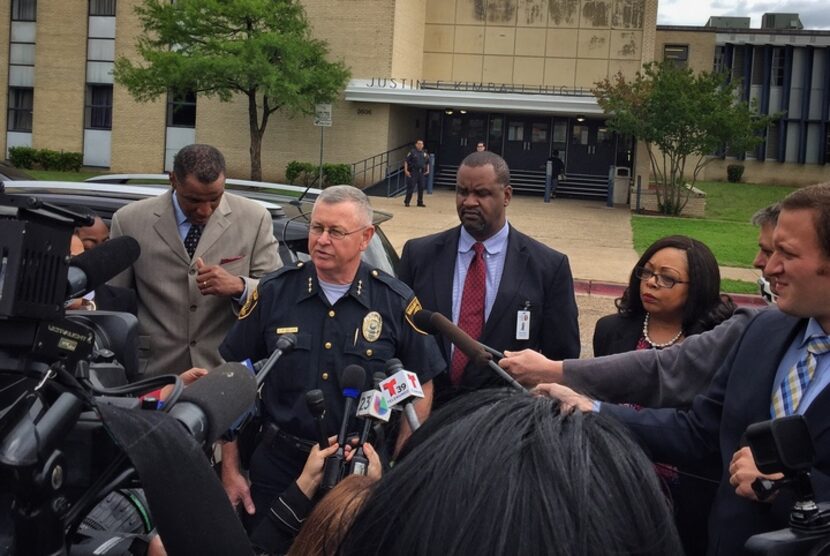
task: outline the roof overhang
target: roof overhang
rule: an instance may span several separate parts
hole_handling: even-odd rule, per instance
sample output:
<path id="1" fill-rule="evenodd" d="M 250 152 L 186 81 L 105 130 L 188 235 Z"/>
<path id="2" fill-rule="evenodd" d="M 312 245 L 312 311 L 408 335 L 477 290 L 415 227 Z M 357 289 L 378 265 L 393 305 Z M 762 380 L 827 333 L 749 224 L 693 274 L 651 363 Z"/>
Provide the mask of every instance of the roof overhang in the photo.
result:
<path id="1" fill-rule="evenodd" d="M 355 102 L 393 104 L 424 108 L 533 113 L 557 115 L 604 115 L 594 96 L 587 94 L 573 94 L 572 90 L 561 87 L 521 87 L 527 92 L 516 92 L 516 86 L 502 86 L 498 84 L 490 84 L 459 82 L 436 82 L 440 88 L 426 88 L 423 83 L 411 80 L 373 79 L 352 79 L 345 89 L 345 100 Z M 538 94 L 539 90 L 544 90 L 545 94 Z"/>

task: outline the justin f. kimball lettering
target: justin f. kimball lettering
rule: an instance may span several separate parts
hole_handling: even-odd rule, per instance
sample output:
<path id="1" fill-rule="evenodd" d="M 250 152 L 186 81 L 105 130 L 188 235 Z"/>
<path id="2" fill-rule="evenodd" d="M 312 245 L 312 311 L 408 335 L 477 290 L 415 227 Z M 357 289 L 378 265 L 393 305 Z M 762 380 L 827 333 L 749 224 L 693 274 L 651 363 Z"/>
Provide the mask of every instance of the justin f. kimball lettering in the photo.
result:
<path id="1" fill-rule="evenodd" d="M 437 81 L 425 81 L 413 79 L 380 77 L 373 77 L 365 82 L 364 86 L 368 88 L 395 90 L 442 90 L 471 92 L 527 94 L 534 94 L 564 96 L 590 96 L 592 92 L 582 87 L 574 87 L 550 85 L 536 85 L 484 82 L 435 80 Z"/>

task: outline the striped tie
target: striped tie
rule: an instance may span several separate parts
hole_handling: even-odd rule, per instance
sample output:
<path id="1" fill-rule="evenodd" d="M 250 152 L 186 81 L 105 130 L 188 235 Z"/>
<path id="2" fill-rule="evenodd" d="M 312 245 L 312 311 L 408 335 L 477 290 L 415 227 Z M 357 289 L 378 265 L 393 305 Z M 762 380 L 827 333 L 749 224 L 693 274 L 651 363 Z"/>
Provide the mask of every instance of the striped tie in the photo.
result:
<path id="1" fill-rule="evenodd" d="M 811 336 L 808 341 L 804 355 L 789 371 L 785 379 L 780 385 L 772 397 L 771 414 L 773 418 L 791 415 L 795 413 L 803 396 L 813 377 L 817 366 L 817 356 L 830 351 L 830 336 Z"/>

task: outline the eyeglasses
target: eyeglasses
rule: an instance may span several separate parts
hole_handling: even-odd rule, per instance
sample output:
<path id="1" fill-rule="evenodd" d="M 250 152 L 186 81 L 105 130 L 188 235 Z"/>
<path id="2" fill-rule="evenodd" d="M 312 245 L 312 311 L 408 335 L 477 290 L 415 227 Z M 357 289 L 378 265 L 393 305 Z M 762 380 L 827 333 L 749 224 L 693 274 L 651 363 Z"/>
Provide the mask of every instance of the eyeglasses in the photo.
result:
<path id="1" fill-rule="evenodd" d="M 659 287 L 669 289 L 673 288 L 677 284 L 684 284 L 689 283 L 689 281 L 685 281 L 665 275 L 656 273 L 653 271 L 644 267 L 635 267 L 634 274 L 639 280 L 646 281 L 654 277 L 656 278 L 656 283 Z"/>
<path id="2" fill-rule="evenodd" d="M 319 236 L 328 231 L 329 237 L 333 240 L 341 240 L 350 235 L 364 230 L 369 226 L 364 226 L 355 230 L 347 232 L 335 227 L 331 227 L 327 228 L 320 224 L 311 224 L 309 228 L 309 233 L 313 235 Z"/>

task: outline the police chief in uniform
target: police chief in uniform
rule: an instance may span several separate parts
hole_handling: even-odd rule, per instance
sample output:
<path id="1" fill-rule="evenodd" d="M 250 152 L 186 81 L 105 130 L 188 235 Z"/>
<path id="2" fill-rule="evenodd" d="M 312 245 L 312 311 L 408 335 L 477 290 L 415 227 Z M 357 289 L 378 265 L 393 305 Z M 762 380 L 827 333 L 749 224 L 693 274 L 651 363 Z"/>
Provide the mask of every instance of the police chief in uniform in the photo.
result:
<path id="1" fill-rule="evenodd" d="M 254 523 L 263 517 L 270 505 L 300 473 L 317 436 L 315 424 L 306 406 L 305 392 L 318 388 L 324 392 L 326 404 L 325 426 L 329 435 L 337 434 L 344 413 L 344 399 L 339 379 L 346 365 L 357 364 L 366 370 L 365 390 L 372 389 L 372 373 L 385 370 L 386 360 L 395 357 L 401 359 L 407 369 L 418 373 L 426 397 L 415 404 L 420 420 L 427 418 L 432 398 L 432 378 L 444 370 L 445 365 L 435 340 L 414 327 L 411 317 L 421 306 L 410 288 L 395 278 L 362 262 L 361 257 L 373 235 L 372 210 L 365 194 L 352 186 L 334 186 L 324 190 L 316 200 L 311 216 L 308 244 L 312 262 L 288 265 L 264 279 L 241 312 L 238 320 L 220 347 L 221 354 L 227 361 L 261 360 L 274 350 L 280 334 L 293 333 L 297 339 L 294 349 L 281 357 L 265 381 L 262 393 L 265 428 L 275 432 L 256 447 L 250 462 L 250 488 L 239 470 L 239 455 L 235 442 L 223 446 L 222 480 L 232 504 L 243 503 L 248 514 L 257 513 Z"/>

